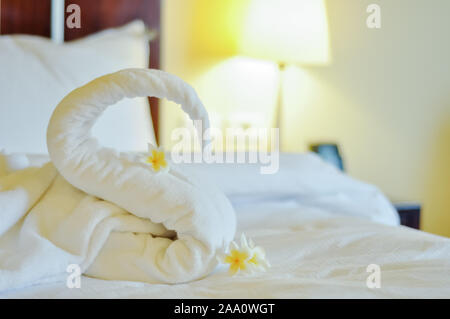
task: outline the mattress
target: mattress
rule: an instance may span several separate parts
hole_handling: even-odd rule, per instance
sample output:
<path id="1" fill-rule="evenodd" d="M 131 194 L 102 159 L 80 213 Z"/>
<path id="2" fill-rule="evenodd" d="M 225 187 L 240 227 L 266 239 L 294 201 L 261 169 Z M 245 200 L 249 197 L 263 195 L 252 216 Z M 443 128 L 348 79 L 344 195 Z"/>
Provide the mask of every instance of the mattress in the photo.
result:
<path id="1" fill-rule="evenodd" d="M 272 265 L 268 272 L 255 274 L 250 276 L 229 276 L 224 268 L 219 268 L 208 277 L 191 283 L 175 285 L 152 285 L 144 283 L 100 280 L 83 276 L 81 280 L 81 287 L 69 289 L 64 282 L 52 283 L 4 293 L 0 297 L 5 298 L 446 298 L 450 297 L 450 243 L 448 239 L 400 226 L 388 226 L 352 217 L 337 216 L 289 199 L 288 201 L 241 205 L 237 208 L 238 224 L 238 235 L 243 232 L 264 248 Z M 371 273 L 367 272 L 367 267 L 372 264 L 378 265 L 380 269 L 380 288 L 369 288 L 366 282 Z"/>

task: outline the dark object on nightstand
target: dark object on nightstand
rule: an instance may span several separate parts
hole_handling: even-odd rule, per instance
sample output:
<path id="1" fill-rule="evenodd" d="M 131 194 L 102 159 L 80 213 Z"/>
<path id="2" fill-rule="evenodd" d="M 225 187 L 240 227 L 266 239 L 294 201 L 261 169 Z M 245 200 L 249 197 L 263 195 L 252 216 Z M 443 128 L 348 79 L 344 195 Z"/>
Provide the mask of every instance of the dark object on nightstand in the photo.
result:
<path id="1" fill-rule="evenodd" d="M 310 150 L 316 153 L 325 161 L 333 165 L 342 171 L 344 171 L 344 167 L 342 158 L 340 154 L 338 145 L 337 144 L 329 143 L 320 143 L 318 144 L 314 144 L 310 145 Z"/>
<path id="2" fill-rule="evenodd" d="M 401 225 L 402 225 L 416 229 L 420 229 L 420 219 L 421 205 L 417 203 L 395 203 L 393 204 L 399 215 Z"/>

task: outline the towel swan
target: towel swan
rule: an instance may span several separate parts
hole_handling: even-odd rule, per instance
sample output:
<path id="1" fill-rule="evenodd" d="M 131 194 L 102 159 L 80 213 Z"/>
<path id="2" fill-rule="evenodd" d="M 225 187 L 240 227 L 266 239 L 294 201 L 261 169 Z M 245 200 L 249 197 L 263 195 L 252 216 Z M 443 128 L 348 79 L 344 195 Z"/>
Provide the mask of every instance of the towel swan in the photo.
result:
<path id="1" fill-rule="evenodd" d="M 209 125 L 207 113 L 196 93 L 189 85 L 177 77 L 162 71 L 145 69 L 127 69 L 98 78 L 68 94 L 56 108 L 49 122 L 47 133 L 47 144 L 51 162 L 41 169 L 59 172 L 42 195 L 40 201 L 27 212 L 20 231 L 16 234 L 18 251 L 29 250 L 34 257 L 26 256 L 22 259 L 14 256 L 15 261 L 6 263 L 9 267 L 1 267 L 6 257 L 0 253 L 0 289 L 5 276 L 14 275 L 1 268 L 18 269 L 15 273 L 19 279 L 25 268 L 32 268 L 32 262 L 39 257 L 52 256 L 56 259 L 51 265 L 34 267 L 34 275 L 25 274 L 30 282 L 55 275 L 64 275 L 68 263 L 78 263 L 83 274 L 104 279 L 141 281 L 151 283 L 181 283 L 201 278 L 211 272 L 217 264 L 216 255 L 227 247 L 234 237 L 236 222 L 233 209 L 227 198 L 212 186 L 201 183 L 173 165 L 168 172 L 155 172 L 146 164 L 141 161 L 138 154 L 120 153 L 112 149 L 103 147 L 91 135 L 91 129 L 106 108 L 124 98 L 151 96 L 169 99 L 179 104 L 192 120 L 202 120 L 204 129 Z M 37 238 L 43 242 L 32 242 Z M 73 198 L 80 198 L 73 204 Z"/>

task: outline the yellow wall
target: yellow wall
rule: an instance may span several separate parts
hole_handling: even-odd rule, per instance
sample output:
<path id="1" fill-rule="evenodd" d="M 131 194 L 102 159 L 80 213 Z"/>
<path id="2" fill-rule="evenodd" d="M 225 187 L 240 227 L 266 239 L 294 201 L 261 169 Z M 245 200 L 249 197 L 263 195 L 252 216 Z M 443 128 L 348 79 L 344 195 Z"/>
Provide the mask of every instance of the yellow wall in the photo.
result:
<path id="1" fill-rule="evenodd" d="M 284 75 L 284 105 L 281 137 L 283 149 L 287 151 L 305 151 L 309 142 L 324 141 L 337 141 L 342 146 L 347 168 L 350 175 L 377 185 L 391 198 L 423 202 L 422 226 L 424 230 L 450 237 L 450 21 L 447 17 L 450 11 L 450 0 L 398 0 L 392 1 L 370 0 L 327 0 L 327 5 L 330 33 L 332 63 L 324 67 L 307 67 L 289 66 Z M 224 4 L 237 0 L 223 0 L 208 19 L 201 18 L 207 13 L 205 0 L 165 0 L 163 12 L 163 68 L 182 77 L 194 86 L 208 109 L 220 118 L 220 111 L 230 105 L 249 107 L 251 96 L 255 97 L 255 104 L 267 114 L 275 102 L 277 77 L 276 67 L 268 62 L 257 67 L 239 67 L 232 72 L 216 71 L 233 49 L 233 38 L 228 34 L 214 34 L 214 21 L 228 26 L 236 13 Z M 183 113 L 168 103 L 163 103 L 162 118 L 162 141 L 169 147 L 171 128 L 184 124 Z M 381 7 L 382 29 L 368 29 L 365 23 L 367 15 L 366 8 L 370 3 L 378 3 Z M 214 36 L 214 41 L 224 39 L 224 46 L 213 57 L 198 39 Z M 230 85 L 234 75 L 239 85 Z M 270 113 L 262 122 L 269 123 Z M 246 74 L 246 81 L 238 82 Z"/>

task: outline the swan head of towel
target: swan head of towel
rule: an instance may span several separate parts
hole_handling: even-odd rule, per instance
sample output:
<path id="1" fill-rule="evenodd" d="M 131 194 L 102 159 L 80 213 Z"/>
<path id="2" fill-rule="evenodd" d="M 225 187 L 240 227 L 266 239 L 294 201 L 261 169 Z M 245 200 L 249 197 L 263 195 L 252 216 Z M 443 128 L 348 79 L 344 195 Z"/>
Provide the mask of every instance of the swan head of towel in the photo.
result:
<path id="1" fill-rule="evenodd" d="M 130 260 L 121 261 L 114 267 L 115 271 L 102 275 L 102 260 L 113 260 L 114 251 L 104 245 L 93 262 L 88 262 L 81 268 L 84 272 L 90 274 L 91 269 L 95 269 L 95 276 L 110 279 L 128 279 L 124 273 L 128 266 L 138 263 L 140 271 L 132 276 L 133 280 L 155 283 L 177 283 L 191 281 L 207 275 L 217 264 L 216 255 L 228 247 L 235 234 L 236 222 L 234 210 L 225 195 L 212 185 L 208 185 L 174 166 L 165 174 L 156 174 L 133 154 L 121 153 L 109 148 L 103 147 L 91 135 L 91 129 L 106 108 L 124 98 L 152 96 L 159 98 L 166 98 L 179 104 L 192 120 L 201 120 L 203 131 L 209 127 L 208 115 L 201 101 L 192 87 L 178 77 L 159 70 L 143 69 L 125 69 L 96 79 L 68 94 L 56 108 L 49 122 L 47 133 L 47 145 L 51 161 L 62 177 L 74 187 L 118 206 L 138 221 L 150 221 L 155 226 L 142 237 L 144 249 L 138 257 L 131 254 Z M 173 238 L 168 238 L 161 235 L 165 230 L 175 231 L 177 236 Z M 123 227 L 117 226 L 123 232 Z"/>

